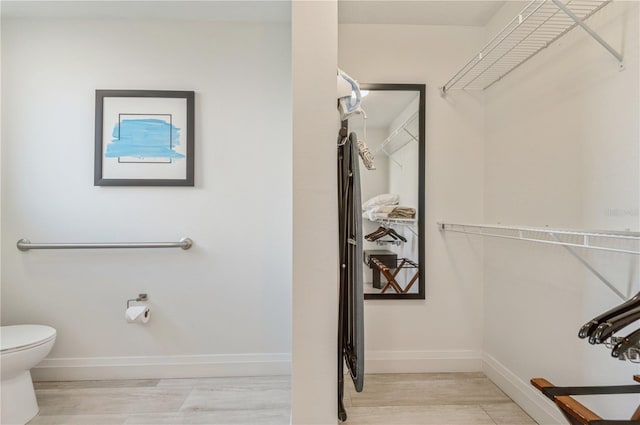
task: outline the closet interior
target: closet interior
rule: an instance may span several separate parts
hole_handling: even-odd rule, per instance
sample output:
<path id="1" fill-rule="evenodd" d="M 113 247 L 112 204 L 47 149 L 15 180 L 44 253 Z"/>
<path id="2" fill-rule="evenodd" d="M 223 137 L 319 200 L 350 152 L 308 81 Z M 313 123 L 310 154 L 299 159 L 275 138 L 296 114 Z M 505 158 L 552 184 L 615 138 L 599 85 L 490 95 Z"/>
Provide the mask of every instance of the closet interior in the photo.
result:
<path id="1" fill-rule="evenodd" d="M 391 190 L 370 190 L 371 171 L 362 167 L 365 304 L 365 360 L 400 348 L 425 355 L 444 346 L 457 347 L 445 355 L 459 355 L 457 350 L 478 350 L 480 369 L 538 423 L 639 424 L 640 385 L 628 382 L 639 372 L 634 364 L 640 361 L 640 317 L 638 300 L 640 255 L 639 185 L 638 78 L 638 3 L 592 0 L 535 0 L 524 2 L 498 2 L 483 32 L 459 27 L 405 27 L 398 24 L 398 15 L 381 6 L 371 24 L 352 17 L 355 6 L 344 5 L 339 32 L 339 66 L 352 74 L 364 87 L 426 82 L 425 131 L 416 134 L 415 113 L 406 113 L 378 134 L 375 122 L 386 110 L 362 97 L 367 119 L 354 118 L 360 137 L 373 152 L 374 162 L 390 169 L 406 165 L 395 154 L 425 136 L 425 171 L 419 181 L 426 198 L 418 212 L 425 215 L 425 229 L 418 239 L 425 251 L 411 259 L 397 253 L 422 228 L 376 214 L 388 214 L 405 198 Z M 367 295 L 374 289 L 383 294 L 409 294 L 415 278 L 425 286 L 423 302 L 394 296 L 394 305 Z M 383 325 L 384 320 L 412 324 L 411 331 Z M 366 361 L 367 373 L 383 372 L 376 361 Z M 399 283 L 397 276 L 418 268 L 420 272 Z M 440 371 L 435 362 L 422 361 L 423 370 Z M 424 303 L 425 312 L 415 313 L 416 303 Z M 389 98 L 386 109 L 393 111 L 396 105 Z M 460 360 L 457 367 L 474 369 Z M 379 17 L 386 12 L 390 23 Z"/>

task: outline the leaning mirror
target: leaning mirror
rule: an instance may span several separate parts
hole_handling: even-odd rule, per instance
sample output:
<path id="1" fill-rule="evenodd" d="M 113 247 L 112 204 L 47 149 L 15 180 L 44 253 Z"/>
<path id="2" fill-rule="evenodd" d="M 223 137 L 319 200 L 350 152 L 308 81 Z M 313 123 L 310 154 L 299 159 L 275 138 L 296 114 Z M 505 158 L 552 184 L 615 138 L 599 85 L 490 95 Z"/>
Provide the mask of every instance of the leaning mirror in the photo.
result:
<path id="1" fill-rule="evenodd" d="M 367 120 L 351 119 L 350 126 L 366 144 L 374 157 L 374 171 L 360 166 L 362 200 L 364 265 L 364 299 L 425 299 L 424 260 L 425 138 L 425 84 L 360 84 L 363 95 L 361 104 L 367 116 Z"/>

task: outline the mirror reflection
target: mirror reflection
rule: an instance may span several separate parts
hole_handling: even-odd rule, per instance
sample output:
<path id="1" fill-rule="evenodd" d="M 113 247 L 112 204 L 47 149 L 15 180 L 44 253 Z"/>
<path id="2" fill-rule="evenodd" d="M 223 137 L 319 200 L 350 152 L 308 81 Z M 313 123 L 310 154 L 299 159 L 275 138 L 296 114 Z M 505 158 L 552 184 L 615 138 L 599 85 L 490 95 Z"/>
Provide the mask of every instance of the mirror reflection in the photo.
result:
<path id="1" fill-rule="evenodd" d="M 373 155 L 375 169 L 371 170 L 361 165 L 362 212 L 364 244 L 364 287 L 365 299 L 376 298 L 424 298 L 423 264 L 424 260 L 421 236 L 423 225 L 422 215 L 424 208 L 424 136 L 420 130 L 424 130 L 424 85 L 361 84 L 363 92 L 362 106 L 367 116 L 366 122 L 358 119 L 351 120 L 350 126 L 366 144 Z"/>

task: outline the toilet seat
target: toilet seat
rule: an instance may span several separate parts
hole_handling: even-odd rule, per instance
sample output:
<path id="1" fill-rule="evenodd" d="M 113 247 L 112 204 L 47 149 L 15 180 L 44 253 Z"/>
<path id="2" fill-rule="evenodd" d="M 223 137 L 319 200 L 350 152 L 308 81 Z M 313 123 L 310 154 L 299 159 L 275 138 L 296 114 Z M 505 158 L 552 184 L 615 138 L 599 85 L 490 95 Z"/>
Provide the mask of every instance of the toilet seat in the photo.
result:
<path id="1" fill-rule="evenodd" d="M 52 327 L 41 325 L 14 325 L 12 326 L 4 326 L 0 327 L 0 353 L 5 354 L 30 349 L 46 343 L 56 338 L 56 330 Z"/>

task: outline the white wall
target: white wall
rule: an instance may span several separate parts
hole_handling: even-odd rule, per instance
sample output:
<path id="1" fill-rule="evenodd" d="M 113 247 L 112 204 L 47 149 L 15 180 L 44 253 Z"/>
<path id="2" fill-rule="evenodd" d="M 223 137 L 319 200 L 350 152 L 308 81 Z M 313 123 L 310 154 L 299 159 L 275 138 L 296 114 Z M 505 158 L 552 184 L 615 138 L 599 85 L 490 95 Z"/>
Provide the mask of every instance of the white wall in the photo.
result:
<path id="1" fill-rule="evenodd" d="M 339 26 L 339 66 L 361 83 L 426 83 L 426 219 L 425 270 L 426 300 L 365 300 L 365 337 L 367 353 L 367 372 L 481 370 L 482 326 L 482 275 L 482 251 L 480 242 L 470 246 L 465 240 L 449 240 L 446 245 L 436 226 L 436 221 L 443 219 L 482 222 L 483 206 L 483 138 L 484 120 L 482 99 L 465 94 L 445 99 L 440 97 L 437 87 L 446 81 L 453 69 L 480 47 L 484 34 L 484 29 L 469 27 L 381 25 L 348 24 Z"/>
<path id="2" fill-rule="evenodd" d="M 58 330 L 56 346 L 35 376 L 42 378 L 93 378 L 288 373 L 291 341 L 291 133 L 290 26 L 286 24 L 224 24 L 192 21 L 42 20 L 3 20 L 2 25 L 2 134 L 4 142 L 2 161 L 2 324 L 37 323 L 51 325 Z M 145 187 L 93 187 L 94 118 L 94 91 L 98 89 L 194 90 L 196 94 L 195 188 Z M 25 237 L 38 242 L 176 241 L 185 235 L 195 240 L 192 250 L 32 251 L 24 254 L 15 248 L 16 240 Z M 145 326 L 124 323 L 125 301 L 143 291 L 149 294 L 153 320 Z"/>
<path id="3" fill-rule="evenodd" d="M 0 241 L 2 240 L 2 176 L 2 133 L 2 119 L 0 119 Z M 1 55 L 2 47 L 2 32 L 0 29 L 0 117 L 2 117 L 2 83 L 1 85 L 2 77 L 2 53 Z M 2 259 L 2 244 L 0 243 L 0 289 L 1 287 L 1 281 Z M 0 290 L 0 318 L 2 309 L 1 305 L 2 295 Z M 0 6 L 0 24 L 1 26 L 2 13 L 2 9 Z"/>
<path id="4" fill-rule="evenodd" d="M 616 60 L 583 31 L 577 28 L 486 91 L 485 223 L 611 230 L 639 229 L 640 180 L 639 133 L 640 99 L 638 57 L 638 2 L 614 2 L 588 21 L 615 48 L 625 53 L 625 70 L 620 73 Z M 543 377 L 558 385 L 630 384 L 639 367 L 612 358 L 609 350 L 577 338 L 578 329 L 591 318 L 619 303 L 619 299 L 562 248 L 486 238 L 485 244 L 485 314 L 484 343 L 487 374 L 494 379 L 540 423 L 564 422 L 556 408 L 529 386 L 529 378 Z M 626 291 L 629 284 L 638 291 L 639 258 L 622 254 L 595 252 L 582 252 L 604 276 Z M 603 417 L 628 419 L 638 405 L 638 396 L 590 399 L 587 404 Z M 508 4 L 489 27 L 497 28 L 504 25 L 503 17 L 514 16 L 519 5 Z"/>
<path id="5" fill-rule="evenodd" d="M 292 1 L 293 169 L 293 273 L 292 420 L 292 424 L 337 424 L 337 380 L 338 356 L 337 343 L 338 315 L 338 232 L 336 154 L 337 118 L 335 92 L 337 60 L 337 1 Z"/>

